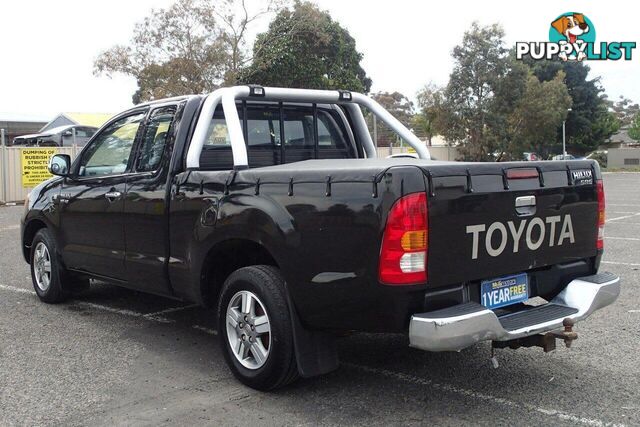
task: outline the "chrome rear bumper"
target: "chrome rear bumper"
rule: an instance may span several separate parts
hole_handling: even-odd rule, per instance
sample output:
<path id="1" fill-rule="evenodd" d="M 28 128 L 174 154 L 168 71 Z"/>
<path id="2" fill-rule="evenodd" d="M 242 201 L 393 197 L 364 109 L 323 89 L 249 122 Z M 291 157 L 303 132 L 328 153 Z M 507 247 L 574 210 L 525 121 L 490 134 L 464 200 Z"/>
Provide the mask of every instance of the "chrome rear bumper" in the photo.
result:
<path id="1" fill-rule="evenodd" d="M 412 315 L 409 331 L 410 346 L 429 351 L 458 351 L 481 341 L 489 340 L 506 341 L 555 330 L 562 327 L 562 322 L 566 317 L 576 321 L 586 318 L 595 311 L 613 303 L 620 293 L 620 278 L 610 273 L 600 273 L 592 276 L 583 277 L 573 280 L 548 304 L 517 313 L 499 317 L 492 311 L 476 303 L 468 303 L 437 311 Z"/>

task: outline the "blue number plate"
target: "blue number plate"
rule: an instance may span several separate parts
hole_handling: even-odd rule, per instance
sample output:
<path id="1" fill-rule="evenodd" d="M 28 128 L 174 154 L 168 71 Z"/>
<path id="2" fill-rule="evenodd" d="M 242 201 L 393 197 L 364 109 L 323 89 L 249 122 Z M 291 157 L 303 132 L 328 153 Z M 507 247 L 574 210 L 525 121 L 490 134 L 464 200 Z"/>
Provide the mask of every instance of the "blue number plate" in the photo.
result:
<path id="1" fill-rule="evenodd" d="M 528 277 L 526 273 L 488 280 L 481 282 L 481 301 L 482 305 L 490 309 L 494 309 L 525 301 L 529 298 L 528 281 Z"/>

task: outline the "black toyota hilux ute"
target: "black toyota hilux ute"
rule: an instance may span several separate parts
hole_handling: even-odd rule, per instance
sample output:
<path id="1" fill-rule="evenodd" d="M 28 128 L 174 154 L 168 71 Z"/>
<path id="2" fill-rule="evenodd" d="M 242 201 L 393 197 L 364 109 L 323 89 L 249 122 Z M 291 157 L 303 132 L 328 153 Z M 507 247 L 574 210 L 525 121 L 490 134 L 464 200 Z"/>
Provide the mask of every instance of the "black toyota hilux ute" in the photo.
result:
<path id="1" fill-rule="evenodd" d="M 26 202 L 22 228 L 22 246 L 38 297 L 45 302 L 58 302 L 93 279 L 215 308 L 222 353 L 235 376 L 246 385 L 262 390 L 278 388 L 298 378 L 327 373 L 338 366 L 335 338 L 347 331 L 408 332 L 410 346 L 429 351 L 457 351 L 481 341 L 490 341 L 497 347 L 541 346 L 550 351 L 558 338 L 569 344 L 576 337 L 573 324 L 617 299 L 620 284 L 617 276 L 598 270 L 603 251 L 604 215 L 603 183 L 597 163 L 592 160 L 496 163 L 445 162 L 430 160 L 426 146 L 371 98 L 352 92 L 240 86 L 220 89 L 206 96 L 186 96 L 139 105 L 113 118 L 96 133 L 72 164 L 68 155 L 54 155 L 48 167 L 55 177 L 34 189 Z M 376 159 L 376 148 L 367 129 L 362 107 L 376 116 L 415 149 L 420 158 Z"/>

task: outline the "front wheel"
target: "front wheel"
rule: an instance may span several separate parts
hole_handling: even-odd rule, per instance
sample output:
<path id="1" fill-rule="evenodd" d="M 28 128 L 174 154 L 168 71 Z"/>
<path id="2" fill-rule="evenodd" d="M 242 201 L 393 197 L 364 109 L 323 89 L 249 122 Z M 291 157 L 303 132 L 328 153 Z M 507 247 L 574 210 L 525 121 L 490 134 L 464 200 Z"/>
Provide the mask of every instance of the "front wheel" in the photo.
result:
<path id="1" fill-rule="evenodd" d="M 63 288 L 61 280 L 62 269 L 58 262 L 57 249 L 56 243 L 51 233 L 48 229 L 45 228 L 38 231 L 33 240 L 31 248 L 31 264 L 30 262 L 32 280 L 35 292 L 42 301 L 49 303 L 55 303 L 60 302 L 67 298 L 68 294 Z"/>
<path id="2" fill-rule="evenodd" d="M 298 373 L 294 349 L 292 324 L 285 292 L 284 281 L 278 269 L 272 266 L 258 265 L 239 269 L 230 275 L 223 285 L 218 307 L 218 322 L 224 356 L 235 377 L 247 386 L 260 390 L 272 390 L 286 385 L 298 378 Z"/>

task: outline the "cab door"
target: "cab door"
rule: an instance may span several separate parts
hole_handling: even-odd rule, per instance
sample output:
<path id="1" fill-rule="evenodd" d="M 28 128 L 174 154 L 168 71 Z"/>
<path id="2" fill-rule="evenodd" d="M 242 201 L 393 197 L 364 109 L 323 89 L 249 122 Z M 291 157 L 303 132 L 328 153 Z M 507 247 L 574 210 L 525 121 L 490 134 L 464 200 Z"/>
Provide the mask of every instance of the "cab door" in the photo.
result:
<path id="1" fill-rule="evenodd" d="M 178 125 L 174 122 L 180 105 L 166 103 L 151 110 L 137 148 L 137 153 L 131 173 L 127 176 L 126 193 L 124 200 L 124 225 L 126 240 L 125 261 L 129 286 L 138 289 L 159 294 L 166 294 L 170 292 L 166 269 L 169 250 L 168 243 L 168 230 L 169 224 L 167 180 L 173 145 Z"/>
<path id="2" fill-rule="evenodd" d="M 102 129 L 81 154 L 74 166 L 73 175 L 64 181 L 60 197 L 61 244 L 63 260 L 67 268 L 85 272 L 101 277 L 123 281 L 127 280 L 124 260 L 125 248 L 124 222 L 123 217 L 127 175 L 131 170 L 134 154 L 133 149 L 147 110 L 141 110 L 119 117 Z"/>

